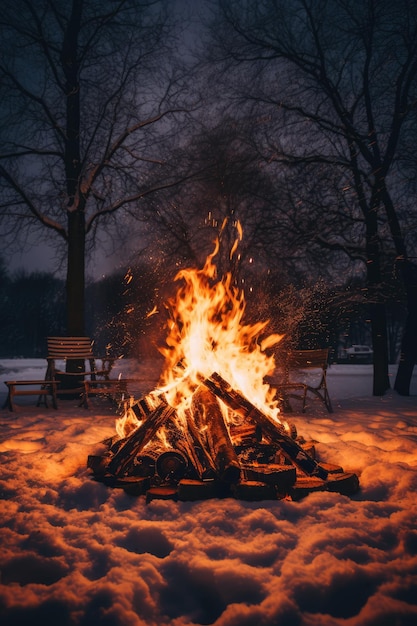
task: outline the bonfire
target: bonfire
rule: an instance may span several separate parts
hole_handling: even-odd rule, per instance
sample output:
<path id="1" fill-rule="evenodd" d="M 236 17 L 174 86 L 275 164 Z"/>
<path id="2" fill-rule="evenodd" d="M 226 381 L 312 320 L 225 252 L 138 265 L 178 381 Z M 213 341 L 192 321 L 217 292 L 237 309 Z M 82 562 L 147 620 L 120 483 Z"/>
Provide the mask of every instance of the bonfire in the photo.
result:
<path id="1" fill-rule="evenodd" d="M 175 296 L 168 304 L 170 313 L 165 346 L 161 350 L 165 358 L 159 385 L 139 400 L 131 398 L 116 425 L 117 435 L 108 442 L 108 451 L 104 456 L 90 456 L 87 463 L 95 478 L 115 487 L 122 487 L 131 494 L 144 494 L 148 501 L 157 498 L 192 500 L 214 497 L 233 497 L 250 500 L 275 499 L 289 497 L 296 499 L 313 490 L 324 489 L 350 494 L 358 490 L 359 482 L 355 474 L 345 473 L 341 467 L 320 463 L 315 457 L 315 446 L 299 437 L 294 426 L 281 417 L 278 391 L 266 381 L 276 368 L 272 348 L 282 340 L 282 335 L 265 333 L 269 320 L 250 325 L 244 321 L 246 306 L 244 292 L 234 285 L 231 272 L 218 278 L 215 261 L 220 245 L 218 240 L 202 269 L 190 268 L 181 270 L 175 278 L 180 284 Z M 243 232 L 238 224 L 236 241 L 229 255 L 235 255 Z"/>

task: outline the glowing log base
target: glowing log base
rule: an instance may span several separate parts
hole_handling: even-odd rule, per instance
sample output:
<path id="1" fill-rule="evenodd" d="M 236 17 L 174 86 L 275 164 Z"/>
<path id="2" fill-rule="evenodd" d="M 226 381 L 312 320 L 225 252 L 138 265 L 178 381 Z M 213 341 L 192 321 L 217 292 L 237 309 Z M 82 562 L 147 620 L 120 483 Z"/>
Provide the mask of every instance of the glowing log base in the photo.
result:
<path id="1" fill-rule="evenodd" d="M 243 417 L 254 421 L 260 426 L 264 435 L 281 447 L 283 454 L 303 472 L 308 475 L 317 476 L 325 481 L 329 472 L 323 468 L 298 445 L 291 437 L 287 435 L 283 427 L 275 422 L 251 403 L 239 393 L 231 388 L 225 380 L 218 373 L 213 373 L 211 377 L 204 380 L 204 384 L 215 394 L 225 402 L 230 408 Z"/>
<path id="2" fill-rule="evenodd" d="M 108 451 L 104 456 L 90 455 L 86 464 L 96 478 L 110 487 L 121 488 L 131 495 L 145 495 L 147 503 L 157 498 L 190 501 L 229 497 L 252 501 L 289 497 L 296 501 L 314 491 L 330 491 L 352 496 L 359 488 L 359 480 L 356 474 L 344 472 L 341 466 L 316 461 L 314 445 L 296 441 L 297 434 L 293 426 L 288 428 L 264 414 L 215 372 L 194 391 L 185 421 L 178 420 L 176 411 L 160 395 L 150 403 L 142 399 L 133 406 L 133 413 L 141 418 L 127 430 L 127 436 L 107 440 Z M 228 426 L 225 416 L 229 410 L 242 420 L 240 425 Z M 165 435 L 158 439 L 160 429 Z"/>
<path id="3" fill-rule="evenodd" d="M 221 480 L 228 483 L 235 483 L 239 482 L 241 475 L 241 470 L 239 461 L 230 438 L 229 432 L 223 417 L 220 406 L 215 395 L 211 393 L 208 389 L 200 388 L 194 393 L 193 398 L 192 411 L 196 425 L 205 435 L 205 443 L 208 450 L 215 463 L 218 475 Z"/>

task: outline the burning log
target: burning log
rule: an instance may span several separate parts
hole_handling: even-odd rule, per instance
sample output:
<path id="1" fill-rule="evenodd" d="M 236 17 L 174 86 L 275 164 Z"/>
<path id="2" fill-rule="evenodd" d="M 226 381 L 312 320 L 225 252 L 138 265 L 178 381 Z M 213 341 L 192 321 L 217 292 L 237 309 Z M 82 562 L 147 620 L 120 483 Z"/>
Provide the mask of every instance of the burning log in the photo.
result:
<path id="1" fill-rule="evenodd" d="M 201 387 L 193 394 L 192 406 L 193 416 L 196 424 L 200 431 L 204 430 L 204 435 L 207 446 L 216 466 L 219 476 L 224 482 L 231 483 L 235 483 L 239 481 L 241 474 L 240 464 L 232 443 L 220 406 L 215 395 L 208 389 Z"/>
<path id="2" fill-rule="evenodd" d="M 107 471 L 112 474 L 119 476 L 128 473 L 134 463 L 135 458 L 167 420 L 175 413 L 175 409 L 171 407 L 161 400 L 160 404 L 155 408 L 141 424 L 141 425 L 128 436 L 111 459 L 107 466 Z"/>
<path id="3" fill-rule="evenodd" d="M 178 488 L 178 499 L 181 501 L 191 501 L 202 500 L 219 497 L 219 491 L 218 482 L 214 480 L 203 480 L 183 479 L 179 481 Z"/>
<path id="4" fill-rule="evenodd" d="M 188 413 L 188 418 L 185 427 L 185 440 L 187 444 L 187 449 L 188 455 L 193 465 L 197 475 L 200 480 L 206 480 L 215 478 L 217 474 L 216 466 L 212 458 L 208 453 L 199 433 L 189 412 Z"/>
<path id="5" fill-rule="evenodd" d="M 273 486 L 260 481 L 243 481 L 233 486 L 232 490 L 235 498 L 242 500 L 250 501 L 273 500 L 277 499 L 277 495 Z"/>
<path id="6" fill-rule="evenodd" d="M 174 481 L 176 482 L 184 476 L 188 465 L 188 461 L 184 454 L 177 450 L 166 450 L 159 455 L 156 461 L 156 470 L 161 479 L 171 482 Z"/>
<path id="7" fill-rule="evenodd" d="M 248 481 L 259 481 L 274 486 L 280 494 L 286 494 L 296 481 L 296 468 L 292 465 L 286 465 L 282 466 L 273 464 L 268 464 L 266 465 L 262 465 L 244 466 L 244 472 Z"/>
<path id="8" fill-rule="evenodd" d="M 263 413 L 241 394 L 237 391 L 232 389 L 228 383 L 218 373 L 214 373 L 202 382 L 214 394 L 223 401 L 234 411 L 242 417 L 251 419 L 260 425 L 264 434 L 273 442 L 278 444 L 281 448 L 284 455 L 304 473 L 311 476 L 316 476 L 324 480 L 327 478 L 328 472 L 323 468 L 310 456 L 290 437 L 286 434 L 285 429 Z"/>
<path id="9" fill-rule="evenodd" d="M 134 476 L 151 477 L 155 476 L 156 470 L 156 461 L 160 451 L 156 451 L 148 446 L 144 449 L 142 453 L 136 455 L 133 466 L 131 467 L 130 474 Z"/>
<path id="10" fill-rule="evenodd" d="M 230 425 L 230 435 L 234 446 L 240 446 L 254 444 L 262 442 L 262 432 L 261 428 L 257 425 L 253 424 L 243 424 L 239 425 Z"/>

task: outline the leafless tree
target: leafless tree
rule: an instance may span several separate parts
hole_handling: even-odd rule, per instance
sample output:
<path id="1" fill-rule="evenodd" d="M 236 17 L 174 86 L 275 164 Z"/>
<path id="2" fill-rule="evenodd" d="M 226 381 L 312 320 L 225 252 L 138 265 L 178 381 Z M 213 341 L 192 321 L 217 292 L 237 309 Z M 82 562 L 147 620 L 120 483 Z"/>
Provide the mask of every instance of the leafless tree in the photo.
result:
<path id="1" fill-rule="evenodd" d="M 175 32 L 169 19 L 169 2 L 157 0 L 6 0 L 2 3 L 0 25 L 0 75 L 2 95 L 0 110 L 0 216 L 3 232 L 23 244 L 28 234 L 46 239 L 62 251 L 66 269 L 67 307 L 67 330 L 70 335 L 84 335 L 85 254 L 99 241 L 99 233 L 118 228 L 125 236 L 131 225 L 131 218 L 141 218 L 141 200 L 158 190 L 176 185 L 182 179 L 169 155 L 179 133 L 179 123 L 190 106 L 191 98 L 172 51 Z"/>
<path id="2" fill-rule="evenodd" d="M 366 270 L 374 352 L 374 395 L 383 395 L 389 386 L 386 314 L 381 293 L 383 289 L 382 258 L 388 253 L 400 268 L 408 298 L 409 319 L 395 388 L 401 393 L 408 394 L 412 370 L 417 356 L 417 337 L 411 328 L 417 328 L 417 296 L 412 260 L 415 242 L 408 234 L 409 206 L 401 195 L 400 152 L 415 115 L 417 76 L 417 8 L 414 0 L 363 0 L 218 0 L 219 15 L 211 35 L 217 43 L 211 58 L 224 66 L 229 87 L 234 87 L 231 97 L 238 103 L 248 103 L 265 117 L 264 150 L 267 159 L 282 166 L 331 167 L 339 174 L 332 179 L 339 179 L 339 199 L 344 194 L 345 200 L 337 203 L 332 229 L 323 228 L 316 238 L 323 246 L 342 252 L 364 257 Z M 387 232 L 390 237 L 390 251 L 384 244 Z M 350 231 L 344 230 L 349 219 Z"/>

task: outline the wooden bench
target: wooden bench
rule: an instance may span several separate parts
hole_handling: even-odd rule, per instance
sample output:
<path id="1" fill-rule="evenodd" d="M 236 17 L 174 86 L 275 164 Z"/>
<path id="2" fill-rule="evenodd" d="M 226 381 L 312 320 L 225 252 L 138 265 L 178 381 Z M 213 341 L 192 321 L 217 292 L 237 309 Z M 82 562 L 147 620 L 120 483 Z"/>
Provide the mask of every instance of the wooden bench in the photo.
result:
<path id="1" fill-rule="evenodd" d="M 47 337 L 47 346 L 48 349 L 46 379 L 56 381 L 61 383 L 59 391 L 59 395 L 64 394 L 82 394 L 84 391 L 84 382 L 87 376 L 91 380 L 104 379 L 108 382 L 115 359 L 108 356 L 102 357 L 95 356 L 92 348 L 93 344 L 89 337 L 79 336 L 75 337 Z M 65 370 L 59 369 L 58 363 L 60 361 L 65 363 Z"/>
<path id="2" fill-rule="evenodd" d="M 119 379 L 97 380 L 84 379 L 84 389 L 81 396 L 80 406 L 82 405 L 89 409 L 89 397 L 98 395 L 106 396 L 113 401 L 121 401 L 129 396 L 128 385 L 142 382 L 138 379 L 132 378 L 125 379 L 121 378 Z"/>
<path id="3" fill-rule="evenodd" d="M 48 407 L 47 396 L 51 396 L 52 400 L 52 406 L 57 410 L 57 381 L 53 380 L 45 380 L 41 381 L 37 380 L 17 380 L 13 381 L 5 381 L 5 384 L 8 388 L 8 394 L 5 402 L 3 408 L 8 407 L 11 412 L 15 410 L 14 398 L 17 396 L 21 396 L 38 395 L 38 400 L 36 406 L 41 406 L 42 402 L 46 408 Z M 19 387 L 24 387 L 23 389 L 19 389 Z"/>
<path id="4" fill-rule="evenodd" d="M 287 398 L 301 399 L 302 403 L 302 412 L 304 413 L 306 409 L 307 395 L 309 393 L 321 400 L 324 404 L 330 413 L 333 411 L 327 385 L 327 373 L 329 349 L 317 349 L 315 350 L 293 350 L 286 353 L 283 366 L 284 370 L 284 376 L 282 381 L 277 387 L 277 394 L 281 399 L 285 408 L 290 408 Z M 299 390 L 301 394 L 293 393 Z"/>

